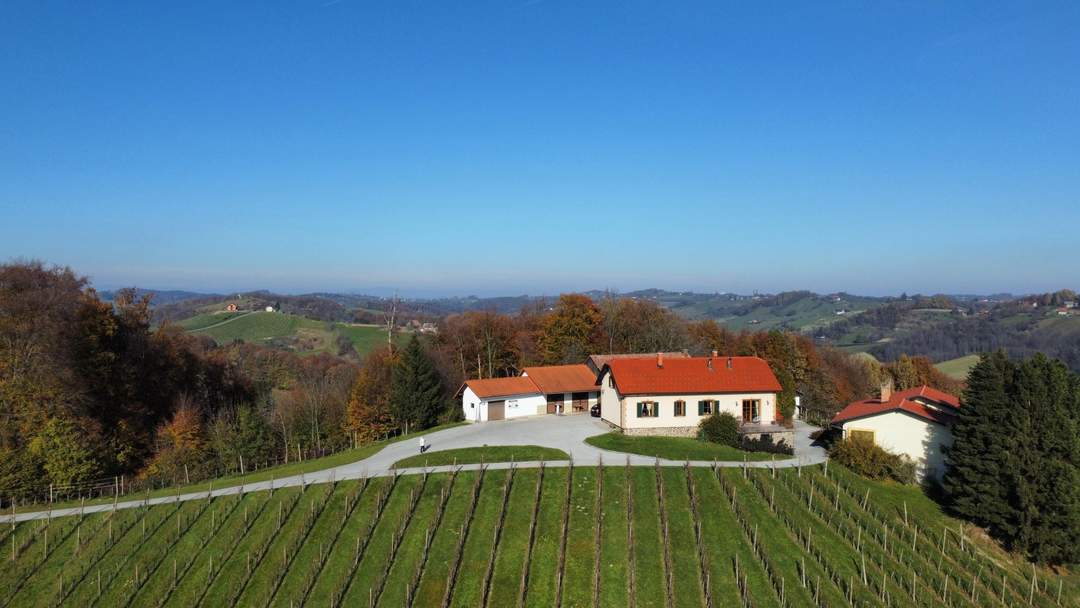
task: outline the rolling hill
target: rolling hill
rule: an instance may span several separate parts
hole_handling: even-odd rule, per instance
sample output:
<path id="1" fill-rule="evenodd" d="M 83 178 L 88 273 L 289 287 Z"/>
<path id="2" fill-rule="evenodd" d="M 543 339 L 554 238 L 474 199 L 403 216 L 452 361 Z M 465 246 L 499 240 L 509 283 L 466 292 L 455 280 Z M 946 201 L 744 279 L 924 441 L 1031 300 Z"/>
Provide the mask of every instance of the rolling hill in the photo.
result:
<path id="1" fill-rule="evenodd" d="M 865 481 L 838 467 L 780 471 L 670 467 L 552 467 L 405 475 L 344 481 L 22 523 L 0 531 L 0 542 L 14 551 L 0 570 L 0 602 L 7 606 L 499 606 L 814 606 L 977 607 L 1030 605 L 1045 608 L 1080 605 L 1080 580 L 1018 562 L 944 514 L 917 489 Z"/>

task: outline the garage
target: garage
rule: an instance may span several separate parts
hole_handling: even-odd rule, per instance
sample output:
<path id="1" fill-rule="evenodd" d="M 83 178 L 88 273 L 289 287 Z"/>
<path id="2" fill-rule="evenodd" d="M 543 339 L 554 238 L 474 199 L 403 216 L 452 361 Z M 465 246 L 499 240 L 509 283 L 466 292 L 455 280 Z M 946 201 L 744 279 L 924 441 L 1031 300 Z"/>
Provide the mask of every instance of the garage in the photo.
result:
<path id="1" fill-rule="evenodd" d="M 502 420 L 505 419 L 505 401 L 500 400 L 498 401 L 489 401 L 487 406 L 488 408 L 488 421 Z"/>

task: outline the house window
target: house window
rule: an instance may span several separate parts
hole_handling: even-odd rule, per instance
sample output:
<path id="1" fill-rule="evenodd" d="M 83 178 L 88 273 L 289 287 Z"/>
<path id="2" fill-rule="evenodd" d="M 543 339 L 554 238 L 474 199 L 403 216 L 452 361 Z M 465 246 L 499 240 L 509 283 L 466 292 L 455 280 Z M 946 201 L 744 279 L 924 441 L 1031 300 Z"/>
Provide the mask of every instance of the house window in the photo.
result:
<path id="1" fill-rule="evenodd" d="M 745 423 L 749 423 L 760 417 L 760 400 L 742 400 L 742 421 Z"/>
<path id="2" fill-rule="evenodd" d="M 609 388 L 615 388 L 613 376 L 609 373 L 607 377 L 607 383 Z"/>
<path id="3" fill-rule="evenodd" d="M 659 417 L 659 412 L 658 403 L 656 402 L 646 401 L 648 402 L 638 402 L 637 407 L 638 418 L 655 417 Z"/>
<path id="4" fill-rule="evenodd" d="M 674 402 L 674 416 L 681 417 L 686 415 L 686 402 L 682 400 L 678 400 Z"/>
<path id="5" fill-rule="evenodd" d="M 716 411 L 718 404 L 718 402 L 711 400 L 702 400 L 698 402 L 698 412 L 699 416 L 705 416 L 710 415 Z"/>
<path id="6" fill-rule="evenodd" d="M 851 430 L 848 434 L 853 441 L 868 442 L 872 444 L 875 442 L 875 432 L 871 430 Z"/>

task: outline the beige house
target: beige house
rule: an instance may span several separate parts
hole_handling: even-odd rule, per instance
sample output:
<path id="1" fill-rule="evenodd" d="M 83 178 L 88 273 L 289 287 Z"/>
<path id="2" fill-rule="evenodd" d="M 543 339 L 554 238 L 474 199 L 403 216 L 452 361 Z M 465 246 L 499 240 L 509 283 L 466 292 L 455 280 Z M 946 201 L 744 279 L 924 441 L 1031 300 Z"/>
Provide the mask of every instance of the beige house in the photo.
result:
<path id="1" fill-rule="evenodd" d="M 946 470 L 945 454 L 952 441 L 951 428 L 960 405 L 959 400 L 950 394 L 925 386 L 894 393 L 890 382 L 882 386 L 880 398 L 851 403 L 832 418 L 832 425 L 842 430 L 844 437 L 865 439 L 892 453 L 905 455 L 915 461 L 918 477 L 940 479 Z"/>
<path id="2" fill-rule="evenodd" d="M 776 408 L 776 397 L 782 388 L 765 360 L 755 357 L 718 357 L 715 352 L 709 357 L 666 357 L 662 352 L 648 358 L 615 358 L 606 362 L 598 375 L 600 390 L 600 412 L 602 419 L 630 435 L 696 436 L 701 419 L 716 412 L 729 412 L 742 422 L 742 432 L 753 437 L 768 435 L 776 442 L 784 441 L 791 445 L 792 432 L 780 424 Z"/>

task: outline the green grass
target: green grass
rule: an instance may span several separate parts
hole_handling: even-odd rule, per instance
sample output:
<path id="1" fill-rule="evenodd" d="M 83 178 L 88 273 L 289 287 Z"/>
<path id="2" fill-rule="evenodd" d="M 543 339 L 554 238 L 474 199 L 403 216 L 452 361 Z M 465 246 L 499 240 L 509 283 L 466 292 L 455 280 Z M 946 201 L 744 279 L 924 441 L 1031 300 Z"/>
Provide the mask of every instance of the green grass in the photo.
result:
<path id="1" fill-rule="evenodd" d="M 673 460 L 730 461 L 759 461 L 773 459 L 773 454 L 748 452 L 727 446 L 689 438 L 665 437 L 629 436 L 619 432 L 613 432 L 587 438 L 586 442 L 600 449 L 630 453 Z M 785 457 L 779 455 L 778 459 Z"/>
<path id="2" fill-rule="evenodd" d="M 352 342 L 354 347 L 359 354 L 364 355 L 379 347 L 386 346 L 386 333 L 383 327 L 371 325 L 356 325 L 339 323 L 334 325 L 335 332 L 345 336 Z M 412 336 L 412 332 L 399 332 L 394 335 L 394 342 L 396 346 L 404 346 Z"/>
<path id="3" fill-rule="evenodd" d="M 393 466 L 399 468 L 437 466 L 455 464 L 461 464 L 501 462 L 515 462 L 569 460 L 569 455 L 562 450 L 531 445 L 521 446 L 490 446 L 444 450 L 415 455 L 395 462 Z"/>
<path id="4" fill-rule="evenodd" d="M 247 312 L 220 312 L 216 313 L 200 314 L 180 321 L 176 324 L 188 331 L 197 331 L 229 321 L 243 315 L 248 314 Z"/>
<path id="5" fill-rule="evenodd" d="M 815 607 L 814 589 L 820 587 L 821 605 L 846 606 L 849 584 L 855 605 L 880 605 L 883 590 L 896 608 L 929 608 L 947 603 L 954 608 L 1001 607 L 1001 580 L 1006 580 L 1004 605 L 1027 605 L 1033 566 L 1006 553 L 968 527 L 961 548 L 959 523 L 915 487 L 869 481 L 831 464 L 827 476 L 821 466 L 779 470 L 662 467 L 659 471 L 666 510 L 661 513 L 655 467 L 549 467 L 485 472 L 457 578 L 450 592 L 452 606 L 480 606 L 489 565 L 493 566 L 487 606 L 517 606 L 522 572 L 529 572 L 525 606 L 592 606 L 595 593 L 601 607 L 666 606 L 668 576 L 664 554 L 670 550 L 673 607 L 703 608 L 702 552 L 712 606 L 735 606 L 741 603 L 734 565 L 754 607 L 777 608 L 782 584 L 787 607 Z M 451 482 L 450 474 L 412 475 L 259 492 L 92 515 L 22 523 L 0 537 L 24 548 L 13 562 L 7 555 L 0 569 L 0 600 L 11 606 L 328 606 L 348 583 L 348 593 L 335 605 L 403 606 L 414 578 L 420 576 L 413 606 L 441 606 L 479 472 L 463 471 Z M 1080 608 L 1080 575 L 1035 567 L 1039 582 L 1032 606 L 1057 608 L 1058 583 L 1062 585 L 1060 606 Z M 570 506 L 561 599 L 556 581 L 569 476 Z M 539 478 L 541 490 L 536 532 L 529 555 L 530 524 Z M 512 474 L 513 482 L 497 542 L 504 483 Z M 754 537 L 774 573 L 771 579 L 747 537 Z M 697 541 L 690 481 L 696 496 L 702 542 Z M 598 550 L 600 572 L 598 589 L 593 569 Z M 627 521 L 627 497 L 633 497 L 633 518 Z M 631 572 L 637 593 L 627 595 Z M 602 508 L 597 546 L 597 507 Z M 910 587 L 913 572 L 917 587 L 913 599 Z M 422 557 L 430 533 L 430 553 Z M 800 581 L 805 566 L 809 584 Z M 385 497 L 380 517 L 376 505 Z M 437 517 L 444 496 L 445 512 Z"/>
<path id="6" fill-rule="evenodd" d="M 969 372 L 979 361 L 980 357 L 973 354 L 941 362 L 934 365 L 935 368 L 950 377 L 959 380 L 966 380 Z"/>

